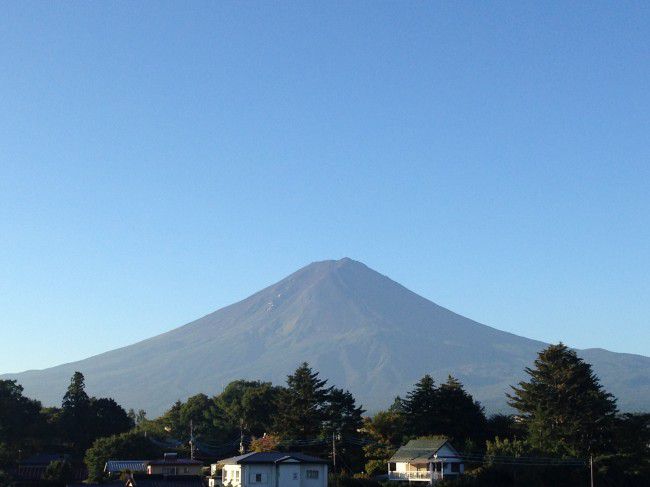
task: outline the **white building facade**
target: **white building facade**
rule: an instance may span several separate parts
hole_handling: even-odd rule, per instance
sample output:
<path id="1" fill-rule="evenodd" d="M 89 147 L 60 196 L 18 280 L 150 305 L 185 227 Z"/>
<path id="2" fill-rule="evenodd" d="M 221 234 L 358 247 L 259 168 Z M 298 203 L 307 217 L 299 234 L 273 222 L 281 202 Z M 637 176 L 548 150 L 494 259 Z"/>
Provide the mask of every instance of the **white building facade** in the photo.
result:
<path id="1" fill-rule="evenodd" d="M 298 453 L 265 452 L 247 454 L 220 461 L 218 465 L 222 465 L 222 475 L 221 482 L 223 486 L 232 487 L 327 487 L 328 469 L 327 461 L 314 457 Z"/>

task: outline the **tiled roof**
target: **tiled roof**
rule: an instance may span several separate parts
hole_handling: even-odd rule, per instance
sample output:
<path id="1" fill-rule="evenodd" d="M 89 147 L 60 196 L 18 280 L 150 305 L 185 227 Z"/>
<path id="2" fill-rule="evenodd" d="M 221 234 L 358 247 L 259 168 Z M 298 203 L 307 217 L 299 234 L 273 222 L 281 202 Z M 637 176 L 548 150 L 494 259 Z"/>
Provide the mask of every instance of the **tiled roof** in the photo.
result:
<path id="1" fill-rule="evenodd" d="M 431 437 L 424 437 L 412 440 L 405 445 L 399 448 L 390 460 L 392 462 L 425 462 L 433 456 L 444 444 L 448 442 L 447 438 L 443 436 L 433 436 Z"/>
<path id="2" fill-rule="evenodd" d="M 218 461 L 217 464 L 239 464 L 262 463 L 277 463 L 293 459 L 300 463 L 328 463 L 328 461 L 315 457 L 295 452 L 254 452 Z"/>
<path id="3" fill-rule="evenodd" d="M 130 470 L 132 472 L 142 472 L 146 471 L 146 466 L 147 460 L 108 460 L 105 466 L 104 471 L 109 473 L 118 472 L 122 472 L 126 470 Z"/>

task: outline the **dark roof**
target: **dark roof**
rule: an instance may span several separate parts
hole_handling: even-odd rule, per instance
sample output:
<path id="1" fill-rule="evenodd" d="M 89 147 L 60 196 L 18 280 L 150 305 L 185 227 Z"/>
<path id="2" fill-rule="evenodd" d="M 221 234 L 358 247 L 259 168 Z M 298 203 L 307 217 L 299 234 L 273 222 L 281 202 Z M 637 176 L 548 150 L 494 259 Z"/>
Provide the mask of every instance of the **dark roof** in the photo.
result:
<path id="1" fill-rule="evenodd" d="M 405 445 L 399 448 L 395 454 L 390 459 L 391 462 L 415 462 L 420 461 L 424 462 L 431 458 L 440 448 L 448 442 L 447 438 L 443 436 L 433 436 L 431 437 L 424 437 L 412 440 L 411 440 Z M 453 449 L 450 444 L 448 445 Z"/>
<path id="2" fill-rule="evenodd" d="M 264 463 L 278 463 L 290 460 L 294 460 L 300 463 L 316 463 L 325 464 L 329 462 L 320 458 L 295 452 L 253 452 L 251 453 L 220 460 L 216 463 L 221 464 L 241 464 Z"/>
<path id="3" fill-rule="evenodd" d="M 132 472 L 142 472 L 146 471 L 147 460 L 111 460 L 106 461 L 104 471 L 109 473 L 116 472 L 121 472 L 125 470 L 129 470 Z"/>
<path id="4" fill-rule="evenodd" d="M 146 461 L 146 465 L 158 465 L 156 466 L 165 465 L 171 465 L 169 466 L 178 465 L 202 465 L 202 462 L 197 460 L 178 458 L 171 459 L 170 457 L 166 459 L 152 460 Z"/>

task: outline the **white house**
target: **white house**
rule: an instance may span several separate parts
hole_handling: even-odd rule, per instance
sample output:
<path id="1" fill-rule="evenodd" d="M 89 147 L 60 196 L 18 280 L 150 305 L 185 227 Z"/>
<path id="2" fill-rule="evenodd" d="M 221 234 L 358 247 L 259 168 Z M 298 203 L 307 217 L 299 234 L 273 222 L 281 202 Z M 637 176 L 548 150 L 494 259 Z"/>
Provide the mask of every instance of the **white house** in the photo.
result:
<path id="1" fill-rule="evenodd" d="M 222 465 L 222 477 L 221 481 L 224 486 L 241 487 L 327 487 L 328 475 L 328 462 L 319 458 L 297 453 L 273 452 L 254 452 L 219 461 L 217 465 Z"/>
<path id="2" fill-rule="evenodd" d="M 436 436 L 412 440 L 398 450 L 389 461 L 388 468 L 388 479 L 394 481 L 425 482 L 432 484 L 439 480 L 464 474 L 464 464 L 460 455 L 444 436 Z"/>

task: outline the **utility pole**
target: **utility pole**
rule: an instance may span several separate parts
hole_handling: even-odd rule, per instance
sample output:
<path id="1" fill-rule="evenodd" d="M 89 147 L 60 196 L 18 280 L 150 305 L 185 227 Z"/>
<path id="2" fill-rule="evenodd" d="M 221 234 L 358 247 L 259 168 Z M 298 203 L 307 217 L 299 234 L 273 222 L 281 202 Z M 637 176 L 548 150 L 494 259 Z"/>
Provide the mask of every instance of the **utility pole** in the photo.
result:
<path id="1" fill-rule="evenodd" d="M 195 447 L 194 443 L 193 426 L 193 420 L 190 420 L 190 451 L 191 459 L 194 460 Z"/>
<path id="2" fill-rule="evenodd" d="M 241 418 L 240 421 L 240 442 L 239 451 L 240 455 L 243 455 L 245 452 L 244 446 L 243 429 L 243 418 Z"/>
<path id="3" fill-rule="evenodd" d="M 594 487 L 594 483 L 593 466 L 593 454 L 590 454 L 590 487 Z"/>
<path id="4" fill-rule="evenodd" d="M 336 473 L 336 440 L 335 433 L 333 430 L 332 435 L 332 448 L 333 468 L 333 473 Z"/>

